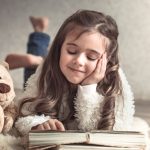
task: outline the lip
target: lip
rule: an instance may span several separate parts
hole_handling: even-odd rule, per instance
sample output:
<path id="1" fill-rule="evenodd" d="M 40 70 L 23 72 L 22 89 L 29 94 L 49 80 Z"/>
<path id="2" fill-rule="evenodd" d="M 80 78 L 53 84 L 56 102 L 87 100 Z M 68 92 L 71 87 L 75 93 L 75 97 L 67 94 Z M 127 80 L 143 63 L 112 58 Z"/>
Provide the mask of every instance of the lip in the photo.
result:
<path id="1" fill-rule="evenodd" d="M 85 71 L 80 70 L 70 67 L 68 68 L 74 72 L 85 73 Z"/>

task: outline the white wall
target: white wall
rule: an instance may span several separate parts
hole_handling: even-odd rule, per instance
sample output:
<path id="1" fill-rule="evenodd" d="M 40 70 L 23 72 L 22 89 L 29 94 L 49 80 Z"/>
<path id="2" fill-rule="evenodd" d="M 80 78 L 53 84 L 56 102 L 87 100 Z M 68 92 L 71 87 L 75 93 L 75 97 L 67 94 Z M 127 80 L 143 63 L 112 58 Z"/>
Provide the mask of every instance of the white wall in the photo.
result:
<path id="1" fill-rule="evenodd" d="M 53 37 L 63 21 L 67 17 L 75 11 L 79 9 L 91 9 L 101 11 L 114 17 L 118 23 L 120 34 L 119 40 L 120 48 L 120 54 L 121 62 L 122 66 L 131 85 L 136 98 L 150 100 L 150 70 L 149 72 L 150 56 L 149 50 L 150 44 L 150 16 L 149 18 L 150 10 L 150 1 L 148 0 L 97 0 L 0 0 L 0 59 L 3 60 L 8 53 L 26 53 L 26 48 L 27 36 L 32 30 L 28 17 L 31 15 L 40 16 L 48 16 L 50 20 L 50 26 L 48 32 Z M 23 69 L 11 71 L 16 89 L 17 88 L 22 88 L 23 78 Z"/>

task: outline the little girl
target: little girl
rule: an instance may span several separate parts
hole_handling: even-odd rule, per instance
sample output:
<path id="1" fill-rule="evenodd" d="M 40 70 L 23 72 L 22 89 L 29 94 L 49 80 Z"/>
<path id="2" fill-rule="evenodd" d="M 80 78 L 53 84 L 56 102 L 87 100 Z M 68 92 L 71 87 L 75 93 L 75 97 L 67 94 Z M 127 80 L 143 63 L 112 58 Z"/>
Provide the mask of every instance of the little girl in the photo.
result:
<path id="1" fill-rule="evenodd" d="M 129 85 L 119 65 L 118 52 L 118 29 L 115 21 L 111 17 L 99 12 L 87 10 L 79 10 L 67 19 L 60 28 L 51 46 L 49 53 L 44 62 L 41 66 L 39 66 L 36 72 L 28 81 L 26 89 L 22 96 L 20 98 L 21 102 L 20 109 L 21 116 L 16 123 L 16 127 L 22 134 L 26 134 L 31 130 L 43 130 L 47 129 L 64 131 L 69 129 L 89 131 L 94 129 L 113 130 L 130 130 L 132 125 L 134 111 L 133 96 Z"/>

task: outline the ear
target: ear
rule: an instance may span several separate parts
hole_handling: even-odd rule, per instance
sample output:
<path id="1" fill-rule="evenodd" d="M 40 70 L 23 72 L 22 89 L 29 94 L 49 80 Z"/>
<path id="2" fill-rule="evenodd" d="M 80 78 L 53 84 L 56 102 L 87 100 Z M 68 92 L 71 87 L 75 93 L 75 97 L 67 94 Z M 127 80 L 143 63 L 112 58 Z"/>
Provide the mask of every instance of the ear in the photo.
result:
<path id="1" fill-rule="evenodd" d="M 9 64 L 8 63 L 4 61 L 0 61 L 0 64 L 4 66 L 8 71 L 9 69 Z"/>

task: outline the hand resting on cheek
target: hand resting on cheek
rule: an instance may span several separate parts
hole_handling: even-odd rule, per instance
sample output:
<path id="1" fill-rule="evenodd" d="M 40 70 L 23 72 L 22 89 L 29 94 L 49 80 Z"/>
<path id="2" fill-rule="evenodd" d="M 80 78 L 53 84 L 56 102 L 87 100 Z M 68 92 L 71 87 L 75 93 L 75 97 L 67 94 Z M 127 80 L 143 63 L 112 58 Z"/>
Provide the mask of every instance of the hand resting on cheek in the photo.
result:
<path id="1" fill-rule="evenodd" d="M 81 85 L 86 85 L 95 84 L 99 82 L 104 78 L 106 70 L 107 63 L 106 52 L 99 58 L 99 59 L 96 66 L 95 70 L 86 78 L 81 82 Z"/>

